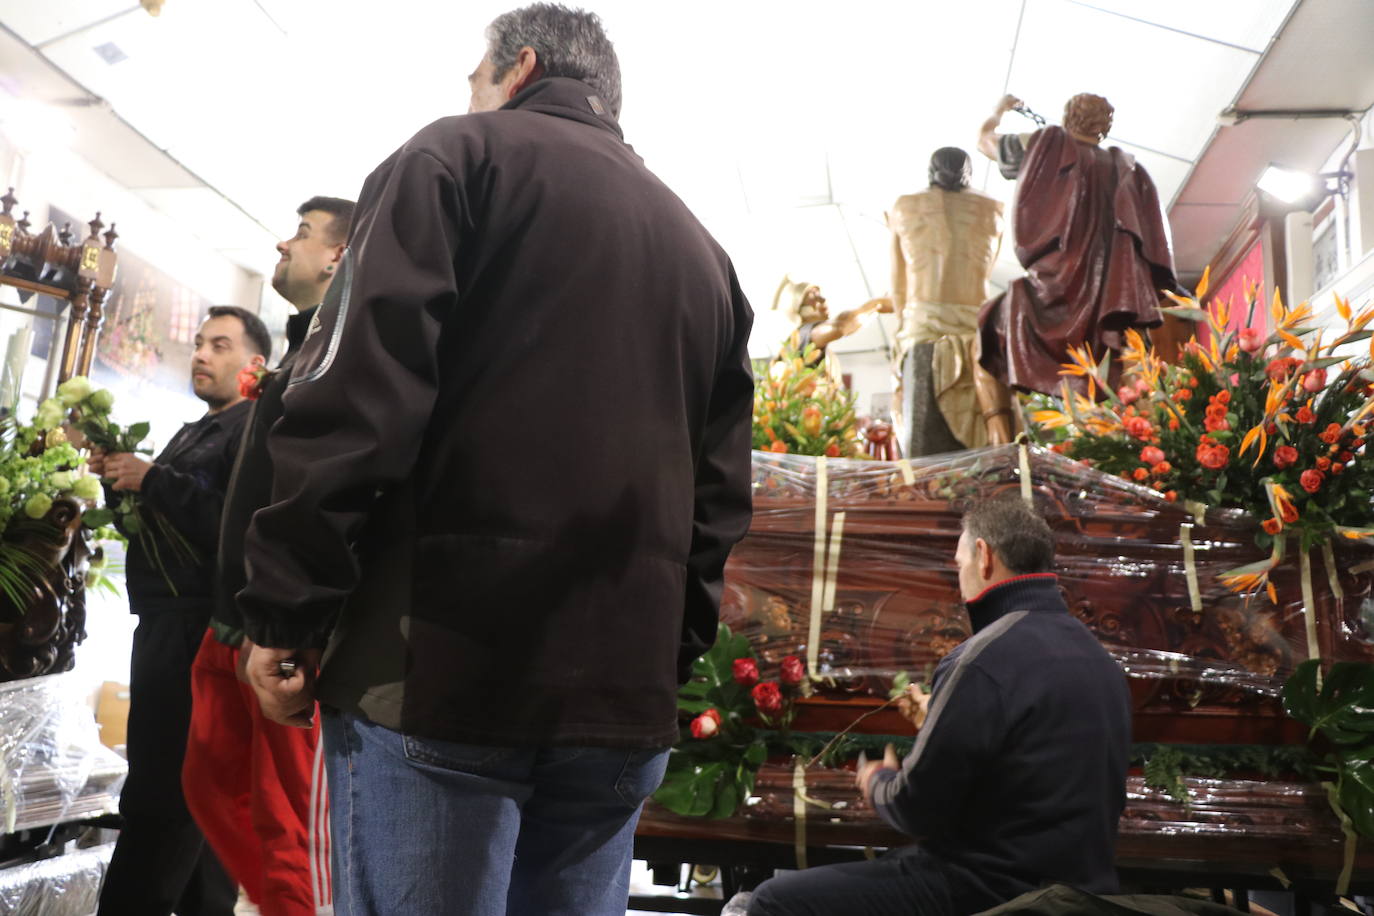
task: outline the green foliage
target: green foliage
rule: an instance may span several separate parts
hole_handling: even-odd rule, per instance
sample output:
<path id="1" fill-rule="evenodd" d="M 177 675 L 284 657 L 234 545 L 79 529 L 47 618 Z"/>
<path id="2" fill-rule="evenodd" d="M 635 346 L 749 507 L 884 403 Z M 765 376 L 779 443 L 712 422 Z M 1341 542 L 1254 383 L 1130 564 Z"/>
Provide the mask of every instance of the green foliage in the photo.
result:
<path id="1" fill-rule="evenodd" d="M 1285 684 L 1283 691 L 1284 708 L 1289 715 L 1310 727 L 1309 739 L 1320 735 L 1329 743 L 1329 749 L 1324 756 L 1322 769 L 1335 777 L 1333 798 L 1361 836 L 1374 840 L 1374 663 L 1336 662 L 1323 678 L 1319 660 L 1313 659 L 1301 664 Z"/>

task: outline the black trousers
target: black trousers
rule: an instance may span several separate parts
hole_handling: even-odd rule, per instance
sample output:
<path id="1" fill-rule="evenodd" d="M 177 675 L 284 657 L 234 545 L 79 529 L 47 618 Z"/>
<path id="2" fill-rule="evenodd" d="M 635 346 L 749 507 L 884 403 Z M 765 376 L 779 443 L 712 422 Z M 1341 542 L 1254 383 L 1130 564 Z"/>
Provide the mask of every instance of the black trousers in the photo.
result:
<path id="1" fill-rule="evenodd" d="M 188 611 L 142 614 L 133 639 L 127 748 L 130 772 L 119 801 L 124 823 L 101 892 L 99 916 L 231 916 L 237 896 L 236 885 L 215 857 L 187 809 L 180 782 L 191 712 L 190 668 L 208 622 L 210 607 Z"/>
<path id="2" fill-rule="evenodd" d="M 751 897 L 748 916 L 907 916 L 954 916 L 958 913 L 947 877 L 929 858 L 914 847 L 905 847 L 875 860 L 822 866 L 800 871 L 785 872 L 761 884 Z"/>

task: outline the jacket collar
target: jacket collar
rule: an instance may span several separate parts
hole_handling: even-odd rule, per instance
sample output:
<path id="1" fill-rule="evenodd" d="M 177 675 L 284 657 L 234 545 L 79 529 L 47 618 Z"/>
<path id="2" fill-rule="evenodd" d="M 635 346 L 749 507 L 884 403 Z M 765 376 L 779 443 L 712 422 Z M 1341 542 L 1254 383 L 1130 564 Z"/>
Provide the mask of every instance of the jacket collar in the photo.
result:
<path id="1" fill-rule="evenodd" d="M 607 106 L 592 87 L 582 81 L 561 77 L 553 77 L 540 80 L 516 94 L 500 110 L 516 109 L 532 111 L 570 119 L 608 130 L 623 140 L 623 132 Z"/>
<path id="2" fill-rule="evenodd" d="M 993 585 L 965 603 L 974 634 L 1006 614 L 1019 610 L 1040 611 L 1068 611 L 1059 590 L 1058 577 L 1053 573 L 1042 573 L 1016 576 Z"/>
<path id="3" fill-rule="evenodd" d="M 300 347 L 304 340 L 312 318 L 320 306 L 316 305 L 296 313 L 288 317 L 286 326 L 287 354 L 292 353 Z"/>

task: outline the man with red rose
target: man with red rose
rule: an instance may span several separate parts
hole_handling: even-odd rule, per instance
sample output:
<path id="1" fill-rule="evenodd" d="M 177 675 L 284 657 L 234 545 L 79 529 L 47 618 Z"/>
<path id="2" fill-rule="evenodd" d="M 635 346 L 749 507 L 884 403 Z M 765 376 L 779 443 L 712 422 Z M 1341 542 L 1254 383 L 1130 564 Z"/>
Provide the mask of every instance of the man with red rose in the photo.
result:
<path id="1" fill-rule="evenodd" d="M 253 647 L 247 669 L 267 715 L 308 727 L 318 696 L 329 786 L 336 916 L 377 913 L 624 915 L 634 830 L 643 800 L 662 782 L 669 748 L 678 737 L 676 689 L 716 635 L 724 564 L 750 520 L 752 375 L 747 346 L 753 316 L 725 252 L 622 139 L 619 64 L 597 16 L 545 2 L 498 16 L 487 31 L 487 53 L 470 77 L 471 110 L 426 126 L 377 168 L 363 185 L 349 243 L 269 437 L 274 477 L 271 504 L 253 514 L 246 541 L 247 583 L 238 600 Z M 511 424 L 523 426 L 540 447 L 502 447 Z"/>
<path id="2" fill-rule="evenodd" d="M 281 417 L 282 401 L 302 341 L 342 257 L 354 206 L 352 201 L 317 195 L 299 206 L 296 233 L 276 246 L 280 257 L 272 281 L 274 289 L 298 310 L 286 323 L 287 351 L 275 372 L 256 362 L 239 373 L 240 394 L 253 403 L 225 501 L 219 543 L 215 609 L 192 668 L 193 713 L 182 778 L 189 807 L 221 861 L 265 916 L 311 916 L 331 901 L 323 796 L 317 727 L 297 729 L 265 719 L 250 686 L 240 676 L 244 636 L 234 597 L 244 584 L 243 539 L 253 512 L 270 502 L 272 473 L 266 442 L 269 429 Z"/>
<path id="3" fill-rule="evenodd" d="M 210 408 L 202 418 L 184 425 L 152 462 L 133 453 L 94 453 L 87 464 L 104 479 L 108 490 L 138 492 L 141 507 L 164 521 L 176 533 L 170 536 L 156 524 L 141 532 L 131 531 L 123 515 L 115 522 L 128 537 L 126 580 L 130 610 L 140 617 L 132 645 L 127 750 L 129 773 L 119 801 L 124 821 L 101 893 L 99 913 L 120 916 L 124 914 L 230 916 L 238 892 L 192 817 L 182 791 L 181 770 L 191 715 L 191 664 L 213 608 L 213 566 L 224 496 L 250 407 L 238 390 L 237 375 L 246 366 L 262 364 L 271 349 L 270 335 L 254 313 L 235 306 L 215 306 L 195 334 L 191 366 L 193 393 Z"/>
<path id="4" fill-rule="evenodd" d="M 860 763 L 855 780 L 863 796 L 888 824 L 917 841 L 880 859 L 783 873 L 761 885 L 750 900 L 749 916 L 910 916 L 945 916 L 981 912 L 1043 885 L 1061 882 L 1095 894 L 1117 890 L 1114 848 L 1130 751 L 1131 704 L 1124 673 L 1091 632 L 1067 610 L 1054 573 L 1054 539 L 1048 524 L 1019 498 L 978 502 L 966 511 L 954 560 L 974 634 L 939 662 L 929 696 L 912 693 L 902 709 L 920 731 L 912 751 L 900 762 L 890 744 L 882 762 Z"/>

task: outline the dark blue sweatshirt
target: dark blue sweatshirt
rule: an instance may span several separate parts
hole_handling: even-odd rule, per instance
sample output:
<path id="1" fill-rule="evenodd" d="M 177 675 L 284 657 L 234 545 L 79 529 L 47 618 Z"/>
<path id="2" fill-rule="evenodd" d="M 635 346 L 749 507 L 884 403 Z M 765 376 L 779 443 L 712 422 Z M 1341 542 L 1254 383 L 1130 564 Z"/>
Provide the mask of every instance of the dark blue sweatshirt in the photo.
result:
<path id="1" fill-rule="evenodd" d="M 967 603 L 974 635 L 942 660 L 935 673 L 927 719 L 900 770 L 880 770 L 871 783 L 873 803 L 886 822 L 912 836 L 949 876 L 958 911 L 971 912 L 992 906 L 1047 883 L 1062 882 L 1092 893 L 1115 893 L 1114 844 L 1125 799 L 1124 782 L 1129 759 L 1131 706 L 1124 674 L 1092 633 L 1066 610 L 1054 574 L 1020 576 L 993 587 Z"/>

